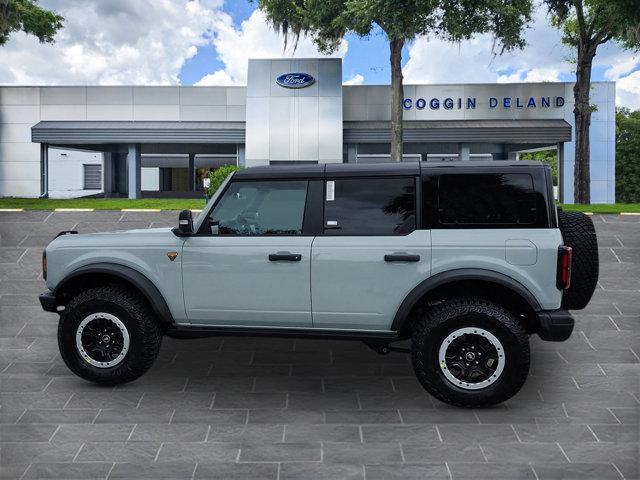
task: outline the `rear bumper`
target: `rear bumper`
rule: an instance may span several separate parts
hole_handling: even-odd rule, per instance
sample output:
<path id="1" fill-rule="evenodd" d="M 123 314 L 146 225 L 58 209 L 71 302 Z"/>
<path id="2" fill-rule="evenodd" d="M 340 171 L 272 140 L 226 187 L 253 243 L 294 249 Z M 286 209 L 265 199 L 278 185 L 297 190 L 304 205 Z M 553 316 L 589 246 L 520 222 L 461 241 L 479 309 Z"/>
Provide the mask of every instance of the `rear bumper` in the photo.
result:
<path id="1" fill-rule="evenodd" d="M 57 312 L 57 299 L 55 295 L 49 291 L 39 294 L 39 298 L 42 308 L 46 311 L 53 312 Z"/>
<path id="2" fill-rule="evenodd" d="M 558 310 L 538 311 L 539 323 L 539 327 L 538 334 L 542 340 L 549 341 L 566 341 L 570 336 L 574 327 L 574 319 L 570 313 L 566 310 L 560 309 Z"/>

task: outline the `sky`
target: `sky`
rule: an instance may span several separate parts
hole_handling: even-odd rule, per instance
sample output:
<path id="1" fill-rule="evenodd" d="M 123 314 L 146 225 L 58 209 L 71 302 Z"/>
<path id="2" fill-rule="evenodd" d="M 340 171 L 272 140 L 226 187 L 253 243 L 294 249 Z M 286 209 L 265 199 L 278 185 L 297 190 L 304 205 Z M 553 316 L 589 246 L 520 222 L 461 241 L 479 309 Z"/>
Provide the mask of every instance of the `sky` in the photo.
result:
<path id="1" fill-rule="evenodd" d="M 0 47 L 0 85 L 246 85 L 248 58 L 313 57 L 320 55 L 310 39 L 302 37 L 295 52 L 291 47 L 284 51 L 284 38 L 270 28 L 255 1 L 240 0 L 39 0 L 42 6 L 56 10 L 65 17 L 65 28 L 58 32 L 55 45 L 41 44 L 35 38 L 17 32 L 4 47 Z M 404 48 L 402 61 L 405 83 L 455 83 L 573 81 L 572 51 L 562 44 L 560 31 L 550 26 L 544 7 L 537 5 L 534 20 L 524 34 L 528 45 L 522 50 L 493 55 L 491 35 L 480 35 L 468 41 L 452 44 L 436 38 L 419 37 Z M 332 56 L 343 58 L 343 83 L 348 84 L 390 84 L 389 49 L 383 32 L 376 31 L 366 39 L 348 34 Z M 597 50 L 592 76 L 593 80 L 616 80 L 617 105 L 640 110 L 640 54 L 624 50 L 611 41 Z"/>

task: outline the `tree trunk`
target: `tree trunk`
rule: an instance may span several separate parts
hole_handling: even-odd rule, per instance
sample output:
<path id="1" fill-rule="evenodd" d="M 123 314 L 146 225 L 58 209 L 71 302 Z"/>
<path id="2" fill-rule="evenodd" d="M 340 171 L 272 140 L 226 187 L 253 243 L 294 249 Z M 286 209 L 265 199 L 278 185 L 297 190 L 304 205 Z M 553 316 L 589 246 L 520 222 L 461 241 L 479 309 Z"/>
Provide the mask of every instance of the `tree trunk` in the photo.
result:
<path id="1" fill-rule="evenodd" d="M 590 167 L 589 130 L 591 115 L 591 107 L 589 98 L 592 62 L 596 50 L 581 45 L 578 49 L 578 59 L 576 73 L 576 81 L 574 89 L 575 147 L 574 180 L 574 202 L 580 204 L 590 204 Z"/>
<path id="2" fill-rule="evenodd" d="M 392 93 L 391 118 L 391 161 L 398 162 L 402 162 L 403 150 L 403 123 L 402 125 L 404 92 L 403 91 L 403 77 L 401 67 L 401 58 L 404 39 L 392 38 L 390 42 L 391 83 Z"/>

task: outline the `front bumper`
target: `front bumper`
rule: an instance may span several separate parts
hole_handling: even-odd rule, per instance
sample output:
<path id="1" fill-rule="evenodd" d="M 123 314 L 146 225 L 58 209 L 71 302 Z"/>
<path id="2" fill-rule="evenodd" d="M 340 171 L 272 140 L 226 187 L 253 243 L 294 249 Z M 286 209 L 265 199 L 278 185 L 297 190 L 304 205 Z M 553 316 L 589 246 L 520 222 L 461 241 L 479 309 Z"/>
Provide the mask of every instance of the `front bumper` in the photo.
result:
<path id="1" fill-rule="evenodd" d="M 42 307 L 45 311 L 53 312 L 57 312 L 57 298 L 52 292 L 48 291 L 39 295 L 39 299 Z"/>
<path id="2" fill-rule="evenodd" d="M 549 341 L 564 341 L 569 338 L 573 330 L 575 321 L 571 314 L 566 310 L 560 309 L 558 310 L 538 311 L 539 325 L 538 334 L 542 340 Z"/>

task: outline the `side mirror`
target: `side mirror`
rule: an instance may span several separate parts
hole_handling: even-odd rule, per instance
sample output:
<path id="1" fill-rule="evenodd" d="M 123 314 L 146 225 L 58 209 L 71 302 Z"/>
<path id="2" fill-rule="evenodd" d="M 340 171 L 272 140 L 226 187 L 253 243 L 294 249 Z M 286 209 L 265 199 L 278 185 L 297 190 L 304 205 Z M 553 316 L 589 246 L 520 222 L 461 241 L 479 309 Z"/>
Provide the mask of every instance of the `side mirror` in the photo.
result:
<path id="1" fill-rule="evenodd" d="M 179 215 L 179 220 L 178 227 L 173 229 L 174 234 L 181 236 L 188 236 L 193 234 L 193 219 L 191 210 L 182 210 Z"/>

